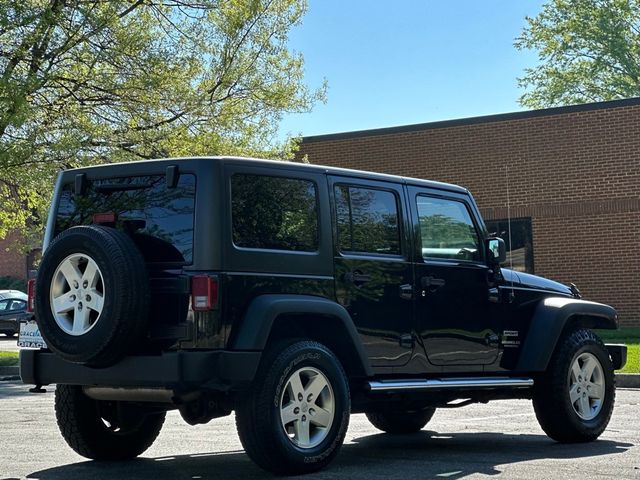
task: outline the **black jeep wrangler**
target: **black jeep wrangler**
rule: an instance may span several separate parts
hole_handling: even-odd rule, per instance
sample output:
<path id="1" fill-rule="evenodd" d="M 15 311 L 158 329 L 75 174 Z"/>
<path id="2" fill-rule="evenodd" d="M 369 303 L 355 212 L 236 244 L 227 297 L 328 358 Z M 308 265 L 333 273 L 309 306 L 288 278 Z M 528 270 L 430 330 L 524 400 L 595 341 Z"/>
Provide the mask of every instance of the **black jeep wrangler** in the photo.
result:
<path id="1" fill-rule="evenodd" d="M 469 191 L 449 184 L 310 165 L 236 158 L 194 158 L 150 161 L 68 170 L 59 176 L 47 226 L 43 256 L 34 290 L 37 322 L 48 349 L 21 351 L 21 376 L 28 385 L 56 384 L 55 411 L 63 437 L 76 452 L 91 459 L 124 460 L 143 453 L 158 435 L 168 410 L 177 409 L 188 424 L 200 424 L 235 411 L 239 436 L 248 455 L 262 468 L 284 475 L 315 471 L 330 463 L 340 450 L 352 412 L 364 412 L 375 427 L 391 434 L 420 431 L 438 409 L 497 399 L 531 398 L 541 427 L 558 442 L 594 441 L 607 427 L 615 401 L 614 371 L 626 362 L 626 346 L 606 346 L 590 329 L 617 329 L 617 314 L 611 306 L 581 300 L 577 288 L 500 267 L 505 258 L 505 242 L 490 237 Z"/>

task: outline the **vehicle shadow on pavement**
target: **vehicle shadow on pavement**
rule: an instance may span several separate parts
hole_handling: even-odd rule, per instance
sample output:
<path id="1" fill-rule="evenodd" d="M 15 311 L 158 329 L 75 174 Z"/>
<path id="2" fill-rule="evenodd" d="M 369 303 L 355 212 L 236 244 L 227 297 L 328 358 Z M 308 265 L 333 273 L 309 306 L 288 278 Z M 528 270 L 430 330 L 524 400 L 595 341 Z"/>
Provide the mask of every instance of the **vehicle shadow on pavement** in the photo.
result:
<path id="1" fill-rule="evenodd" d="M 355 444 L 346 448 L 347 454 L 342 457 L 342 467 L 365 465 L 383 478 L 397 474 L 399 469 L 405 470 L 410 478 L 412 471 L 417 476 L 433 477 L 438 476 L 455 479 L 474 474 L 497 475 L 502 473 L 500 466 L 536 460 L 569 460 L 623 453 L 635 445 L 632 444 L 606 440 L 577 444 L 559 444 L 543 435 L 487 433 L 449 433 L 424 431 L 413 435 L 390 435 L 378 434 L 352 439 Z"/>
<path id="2" fill-rule="evenodd" d="M 577 459 L 625 452 L 632 444 L 603 440 L 585 444 L 562 445 L 554 442 L 543 435 L 512 435 L 493 433 L 448 434 L 425 431 L 412 435 L 389 435 L 379 434 L 351 439 L 328 469 L 304 478 L 318 478 L 397 478 L 400 473 L 403 479 L 441 476 L 456 479 L 473 474 L 497 475 L 501 473 L 500 466 L 540 459 Z M 118 478 L 157 480 L 183 478 L 200 480 L 238 478 L 245 480 L 270 476 L 252 463 L 243 451 L 219 452 L 168 457 L 142 458 L 127 462 L 115 463 L 89 461 L 52 468 L 32 473 L 27 478 L 46 480 L 76 480 Z"/>
<path id="3" fill-rule="evenodd" d="M 29 392 L 31 385 L 28 386 L 22 383 L 18 380 L 12 379 L 13 380 L 0 381 L 0 401 L 5 399 L 32 396 L 35 394 Z M 55 391 L 55 386 L 47 386 L 45 394 L 50 394 L 52 399 Z"/>

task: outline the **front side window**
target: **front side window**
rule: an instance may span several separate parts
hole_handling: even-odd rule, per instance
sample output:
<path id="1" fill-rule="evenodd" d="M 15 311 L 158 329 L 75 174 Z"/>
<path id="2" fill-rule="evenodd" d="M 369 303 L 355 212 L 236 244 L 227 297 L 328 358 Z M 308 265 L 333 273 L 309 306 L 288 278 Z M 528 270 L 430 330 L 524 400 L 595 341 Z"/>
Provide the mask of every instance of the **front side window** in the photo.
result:
<path id="1" fill-rule="evenodd" d="M 481 260 L 478 235 L 468 210 L 462 202 L 446 199 L 430 197 L 419 195 L 417 199 L 417 207 L 420 229 L 422 253 L 423 258 L 469 260 L 474 261 Z"/>
<path id="2" fill-rule="evenodd" d="M 395 194 L 389 191 L 364 188 L 343 185 L 339 185 L 335 187 L 335 193 L 338 236 L 338 245 L 341 252 L 393 255 L 400 255 L 400 237 L 398 208 Z"/>
<path id="3" fill-rule="evenodd" d="M 232 216 L 232 228 L 233 242 L 238 247 L 312 252 L 318 250 L 318 197 L 315 183 L 308 180 L 271 176 L 248 174 L 234 174 L 231 178 Z"/>

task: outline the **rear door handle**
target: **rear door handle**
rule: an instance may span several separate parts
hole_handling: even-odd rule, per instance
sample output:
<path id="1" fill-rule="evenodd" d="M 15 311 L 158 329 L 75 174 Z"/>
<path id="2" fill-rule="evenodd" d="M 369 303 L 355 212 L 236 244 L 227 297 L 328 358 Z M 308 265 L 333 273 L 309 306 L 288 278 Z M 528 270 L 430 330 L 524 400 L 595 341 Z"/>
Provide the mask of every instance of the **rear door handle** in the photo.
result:
<path id="1" fill-rule="evenodd" d="M 345 281 L 353 284 L 357 286 L 363 285 L 371 280 L 371 276 L 363 273 L 359 269 L 351 272 L 347 272 L 344 276 Z"/>

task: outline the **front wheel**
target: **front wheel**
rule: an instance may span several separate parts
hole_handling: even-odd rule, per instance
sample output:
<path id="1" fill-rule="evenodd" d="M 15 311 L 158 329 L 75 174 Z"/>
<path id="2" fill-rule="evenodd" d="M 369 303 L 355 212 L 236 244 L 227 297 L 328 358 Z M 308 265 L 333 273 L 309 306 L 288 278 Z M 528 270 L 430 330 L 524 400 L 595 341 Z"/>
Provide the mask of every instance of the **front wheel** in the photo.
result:
<path id="1" fill-rule="evenodd" d="M 345 436 L 349 421 L 350 403 L 348 384 L 344 370 L 335 355 L 324 345 L 310 341 L 300 341 L 284 348 L 273 348 L 266 354 L 261 368 L 251 389 L 240 394 L 236 412 L 237 429 L 244 449 L 252 460 L 265 470 L 278 474 L 301 474 L 316 471 L 329 464 L 337 454 Z"/>
<path id="2" fill-rule="evenodd" d="M 613 411 L 615 391 L 613 367 L 606 348 L 600 339 L 591 330 L 581 329 L 572 332 L 560 339 L 556 351 L 549 364 L 547 372 L 536 384 L 533 404 L 539 423 L 548 436 L 557 441 L 565 443 L 585 442 L 597 439 L 607 426 Z"/>
<path id="3" fill-rule="evenodd" d="M 165 412 L 148 413 L 136 406 L 122 402 L 96 401 L 86 396 L 80 386 L 64 385 L 57 385 L 55 393 L 55 410 L 57 422 L 62 435 L 71 448 L 84 457 L 96 460 L 122 460 L 134 458 L 149 448 L 157 437 L 165 420 Z"/>

